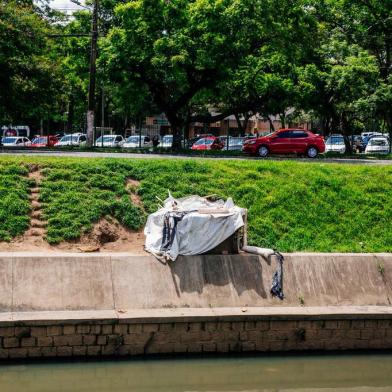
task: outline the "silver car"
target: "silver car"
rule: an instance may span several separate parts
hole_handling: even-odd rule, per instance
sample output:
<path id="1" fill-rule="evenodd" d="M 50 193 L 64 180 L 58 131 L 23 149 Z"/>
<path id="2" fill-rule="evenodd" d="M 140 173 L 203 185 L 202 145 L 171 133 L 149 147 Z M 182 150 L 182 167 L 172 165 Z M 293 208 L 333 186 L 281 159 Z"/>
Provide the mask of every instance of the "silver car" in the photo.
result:
<path id="1" fill-rule="evenodd" d="M 124 148 L 137 148 L 150 147 L 152 146 L 152 142 L 150 137 L 146 135 L 132 135 L 134 136 L 129 136 L 125 141 L 125 143 L 121 146 Z"/>
<path id="2" fill-rule="evenodd" d="M 82 146 L 86 145 L 87 138 L 85 134 L 79 133 L 73 133 L 75 134 L 71 134 L 63 136 L 55 145 L 56 147 L 69 146 Z"/>
<path id="3" fill-rule="evenodd" d="M 343 135 L 337 134 L 329 136 L 325 143 L 325 152 L 332 152 L 344 154 L 346 151 L 346 147 Z"/>
<path id="4" fill-rule="evenodd" d="M 368 154 L 385 154 L 389 153 L 389 140 L 387 137 L 381 136 L 374 136 L 369 140 L 365 149 L 365 153 Z"/>
<path id="5" fill-rule="evenodd" d="M 1 139 L 1 142 L 4 147 L 27 147 L 31 145 L 31 141 L 26 137 L 18 136 L 6 136 Z"/>
<path id="6" fill-rule="evenodd" d="M 225 137 L 221 137 L 222 140 L 224 144 L 224 146 L 222 150 L 237 151 L 241 151 L 244 143 L 245 139 L 244 137 L 228 137 L 230 138 Z M 228 142 L 228 146 L 227 144 Z"/>
<path id="7" fill-rule="evenodd" d="M 97 147 L 121 147 L 124 143 L 125 141 L 122 135 L 105 135 L 100 137 L 96 140 L 95 145 Z"/>

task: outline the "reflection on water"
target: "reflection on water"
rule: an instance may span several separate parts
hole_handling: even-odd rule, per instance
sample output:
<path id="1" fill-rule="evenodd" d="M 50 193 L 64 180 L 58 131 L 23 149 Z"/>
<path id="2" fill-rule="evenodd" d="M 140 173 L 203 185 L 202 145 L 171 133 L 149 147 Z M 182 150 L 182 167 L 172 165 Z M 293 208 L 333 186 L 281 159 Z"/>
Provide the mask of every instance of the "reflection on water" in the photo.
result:
<path id="1" fill-rule="evenodd" d="M 354 392 L 392 392 L 392 354 L 378 355 L 342 355 L 328 356 L 287 356 L 193 359 L 163 359 L 96 362 L 13 365 L 0 366 L 0 392 L 88 391 L 115 392 L 119 391 L 202 392 L 225 391 L 260 392 L 284 391 L 307 392 Z"/>

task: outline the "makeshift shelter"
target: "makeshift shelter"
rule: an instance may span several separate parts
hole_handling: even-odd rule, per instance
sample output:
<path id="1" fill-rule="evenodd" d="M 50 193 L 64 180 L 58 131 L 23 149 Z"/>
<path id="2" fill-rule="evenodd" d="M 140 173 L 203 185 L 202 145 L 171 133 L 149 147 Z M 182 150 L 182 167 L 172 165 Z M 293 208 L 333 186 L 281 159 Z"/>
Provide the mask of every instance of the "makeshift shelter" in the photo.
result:
<path id="1" fill-rule="evenodd" d="M 145 249 L 160 259 L 174 261 L 178 255 L 196 255 L 205 253 L 213 249 L 231 236 L 244 225 L 244 215 L 247 211 L 233 204 L 233 199 L 212 201 L 207 198 L 198 196 L 192 196 L 176 199 L 170 195 L 163 203 L 163 207 L 148 217 L 147 223 L 144 231 L 146 238 Z"/>
<path id="2" fill-rule="evenodd" d="M 208 197 L 192 196 L 176 199 L 169 193 L 169 197 L 163 202 L 163 206 L 156 212 L 149 215 L 144 232 L 146 238 L 145 249 L 162 261 L 175 261 L 178 255 L 190 256 L 203 254 L 214 249 L 235 234 L 242 228 L 244 234 L 241 249 L 245 252 L 256 254 L 268 259 L 273 256 L 277 259 L 277 269 L 272 278 L 271 294 L 283 300 L 283 264 L 284 258 L 277 250 L 247 246 L 245 221 L 247 214 L 246 209 L 235 206 L 232 199 L 211 201 Z"/>

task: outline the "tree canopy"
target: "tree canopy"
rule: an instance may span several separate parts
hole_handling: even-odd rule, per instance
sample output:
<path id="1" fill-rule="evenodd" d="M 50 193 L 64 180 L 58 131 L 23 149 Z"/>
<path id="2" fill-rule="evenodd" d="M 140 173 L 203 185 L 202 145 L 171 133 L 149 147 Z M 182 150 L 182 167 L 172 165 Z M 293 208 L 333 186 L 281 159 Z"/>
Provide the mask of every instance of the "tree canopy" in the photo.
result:
<path id="1" fill-rule="evenodd" d="M 98 121 L 103 122 L 100 112 L 111 118 L 120 131 L 144 116 L 159 112 L 165 113 L 174 133 L 179 133 L 192 122 L 213 122 L 231 114 L 236 115 L 240 129 L 251 115 L 258 113 L 266 118 L 277 114 L 284 120 L 289 109 L 308 117 L 325 133 L 340 131 L 345 134 L 367 130 L 380 130 L 392 132 L 392 16 L 392 0 L 128 0 L 103 0 L 100 5 L 97 97 Z M 47 2 L 35 3 L 28 1 L 2 1 L 0 8 L 0 122 L 37 122 L 42 118 L 67 123 L 67 131 L 83 127 L 85 119 L 90 42 L 91 13 L 88 9 L 74 13 L 70 19 L 52 10 Z"/>

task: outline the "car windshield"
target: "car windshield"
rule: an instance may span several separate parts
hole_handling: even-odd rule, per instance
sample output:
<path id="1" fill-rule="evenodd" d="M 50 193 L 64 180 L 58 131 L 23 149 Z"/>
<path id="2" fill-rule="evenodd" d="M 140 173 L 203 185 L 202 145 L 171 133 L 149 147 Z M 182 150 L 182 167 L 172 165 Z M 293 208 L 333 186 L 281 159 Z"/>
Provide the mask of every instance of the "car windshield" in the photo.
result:
<path id="1" fill-rule="evenodd" d="M 33 139 L 32 143 L 36 144 L 40 144 L 47 143 L 47 138 L 45 137 L 40 137 Z"/>
<path id="2" fill-rule="evenodd" d="M 213 144 L 214 140 L 213 139 L 209 139 L 203 138 L 199 140 L 194 144 L 197 145 L 209 145 Z"/>
<path id="3" fill-rule="evenodd" d="M 102 136 L 97 139 L 97 143 L 102 142 L 102 141 L 105 142 L 113 142 L 115 140 L 115 136 L 109 135 L 107 135 L 102 137 Z"/>
<path id="4" fill-rule="evenodd" d="M 127 138 L 126 142 L 129 143 L 139 143 L 140 141 L 140 136 L 131 136 Z M 144 137 L 142 135 L 141 140 L 143 142 Z"/>
<path id="5" fill-rule="evenodd" d="M 78 142 L 78 140 L 79 136 L 75 135 L 67 135 L 63 137 L 62 137 L 60 141 L 63 142 Z"/>
<path id="6" fill-rule="evenodd" d="M 344 138 L 342 137 L 336 136 L 332 136 L 327 139 L 326 144 L 337 145 L 344 145 Z"/>
<path id="7" fill-rule="evenodd" d="M 369 141 L 369 145 L 372 146 L 386 146 L 387 144 L 387 140 L 385 139 L 370 139 Z"/>
<path id="8" fill-rule="evenodd" d="M 16 137 L 6 137 L 2 139 L 2 143 L 7 144 L 14 144 L 18 138 Z"/>

